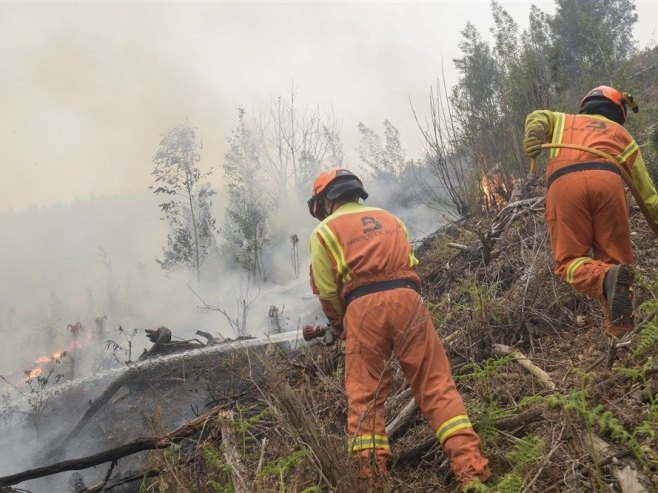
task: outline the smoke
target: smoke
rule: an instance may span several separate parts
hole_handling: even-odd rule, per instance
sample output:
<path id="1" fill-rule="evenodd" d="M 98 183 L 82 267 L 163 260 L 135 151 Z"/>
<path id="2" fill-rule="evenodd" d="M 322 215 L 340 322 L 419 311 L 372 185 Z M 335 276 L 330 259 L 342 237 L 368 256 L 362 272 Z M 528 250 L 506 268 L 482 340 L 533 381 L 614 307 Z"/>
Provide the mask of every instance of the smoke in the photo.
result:
<path id="1" fill-rule="evenodd" d="M 151 159 L 163 131 L 187 120 L 197 127 L 204 144 L 202 161 L 205 168 L 220 166 L 235 107 L 263 99 L 262 94 L 285 93 L 294 74 L 305 74 L 295 82 L 303 89 L 314 86 L 314 79 L 307 79 L 309 61 L 317 52 L 297 60 L 286 50 L 268 43 L 269 58 L 299 63 L 282 71 L 277 80 L 262 77 L 263 65 L 254 64 L 246 73 L 245 53 L 233 53 L 238 33 L 218 29 L 214 22 L 225 12 L 220 9 L 206 18 L 201 12 L 189 17 L 181 16 L 181 6 L 162 6 L 156 15 L 149 5 L 135 5 L 129 12 L 115 5 L 25 5 L 1 10 L 0 23 L 0 57 L 11 66 L 0 79 L 0 93 L 13 95 L 3 106 L 0 140 L 8 166 L 0 167 L 0 182 L 13 184 L 2 193 L 0 227 L 4 238 L 0 245 L 0 373 L 16 381 L 40 357 L 67 348 L 74 337 L 69 327 L 78 323 L 90 338 L 54 369 L 69 378 L 90 375 L 102 368 L 127 360 L 129 347 L 133 361 L 150 344 L 142 330 L 166 325 L 177 338 L 191 339 L 198 329 L 225 337 L 236 337 L 233 321 L 244 319 L 244 304 L 249 304 L 246 323 L 251 336 L 325 320 L 308 284 L 308 235 L 316 223 L 307 213 L 304 201 L 293 195 L 283 198 L 281 209 L 270 217 L 273 236 L 264 257 L 267 280 L 254 285 L 240 269 L 220 258 L 206 264 L 201 285 L 184 269 L 167 274 L 156 264 L 166 240 L 167 227 L 160 219 L 159 199 L 145 190 L 151 183 Z M 85 388 L 75 409 L 62 412 L 55 406 L 39 439 L 34 441 L 33 430 L 7 424 L 5 453 L 0 457 L 1 474 L 33 466 L 34 451 L 51 438 L 61 434 L 108 382 L 102 381 Z M 348 154 L 355 146 L 358 103 L 377 110 L 371 118 L 378 122 L 389 116 L 375 94 L 383 93 L 391 105 L 388 91 L 356 77 L 352 95 L 344 100 L 352 113 L 344 117 L 355 124 L 345 141 Z M 433 228 L 431 213 L 416 204 L 410 209 L 390 203 L 391 191 L 369 182 L 370 204 L 390 209 L 406 221 L 412 237 L 421 237 Z M 219 189 L 215 216 L 221 224 L 226 197 L 216 174 L 212 184 Z M 410 68 L 395 75 L 411 74 L 414 57 L 403 50 L 395 55 Z M 335 23 L 350 31 L 353 42 L 364 25 Z M 375 57 L 381 45 L 361 46 L 366 57 Z M 395 112 L 407 107 L 407 95 L 400 91 Z M 343 60 L 353 73 L 362 66 L 357 59 Z M 210 38 L 197 34 L 206 30 L 227 37 Z M 325 97 L 339 98 L 330 90 L 318 90 Z M 264 15 L 257 24 L 270 24 L 272 17 Z M 0 396 L 10 391 L 0 381 Z M 249 9 L 240 11 L 241 16 L 251 19 Z M 228 66 L 239 72 L 228 78 Z M 352 159 L 344 164 L 358 171 Z M 325 18 L 309 31 L 326 25 Z M 339 101 L 319 101 L 325 107 Z M 394 80 L 382 73 L 377 80 Z M 104 320 L 100 332 L 97 319 Z M 321 77 L 330 81 L 329 71 Z M 192 61 L 194 52 L 203 53 Z"/>

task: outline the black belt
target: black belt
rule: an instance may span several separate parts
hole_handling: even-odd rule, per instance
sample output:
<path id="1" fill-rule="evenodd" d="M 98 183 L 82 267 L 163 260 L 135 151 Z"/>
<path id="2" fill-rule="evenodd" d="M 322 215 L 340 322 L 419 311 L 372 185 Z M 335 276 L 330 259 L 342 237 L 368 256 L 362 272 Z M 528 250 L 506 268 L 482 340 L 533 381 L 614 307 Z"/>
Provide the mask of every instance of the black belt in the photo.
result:
<path id="1" fill-rule="evenodd" d="M 404 279 L 396 279 L 394 280 L 390 280 L 378 282 L 362 286 L 353 290 L 345 296 L 346 304 L 348 304 L 355 299 L 368 294 L 399 288 L 410 288 L 417 292 L 419 291 L 418 285 L 412 281 Z"/>
<path id="2" fill-rule="evenodd" d="M 601 162 L 589 162 L 587 163 L 580 163 L 567 166 L 556 171 L 549 176 L 547 180 L 547 188 L 557 179 L 564 175 L 569 173 L 587 170 L 600 170 L 609 171 L 621 176 L 621 171 L 617 165 L 611 163 Z"/>

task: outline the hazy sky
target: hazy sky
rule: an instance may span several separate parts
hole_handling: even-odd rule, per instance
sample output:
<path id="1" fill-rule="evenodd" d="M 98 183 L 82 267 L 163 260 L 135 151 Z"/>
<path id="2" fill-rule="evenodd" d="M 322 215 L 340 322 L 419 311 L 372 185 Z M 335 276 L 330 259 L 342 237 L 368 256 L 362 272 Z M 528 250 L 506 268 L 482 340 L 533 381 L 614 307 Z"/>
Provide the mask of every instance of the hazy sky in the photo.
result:
<path id="1" fill-rule="evenodd" d="M 423 110 L 430 85 L 440 76 L 442 59 L 451 80 L 455 81 L 452 59 L 458 55 L 459 32 L 470 19 L 485 36 L 492 24 L 489 1 L 446 1 L 429 3 L 356 3 L 328 4 L 306 3 L 93 3 L 0 4 L 0 92 L 1 96 L 0 141 L 0 212 L 69 201 L 75 198 L 142 190 L 151 183 L 151 160 L 162 132 L 186 120 L 198 128 L 204 144 L 202 163 L 206 166 L 221 166 L 227 133 L 235 122 L 235 110 L 239 105 L 252 112 L 271 97 L 287 93 L 294 81 L 300 102 L 333 111 L 341 120 L 348 166 L 356 157 L 359 121 L 379 131 L 385 117 L 398 126 L 411 156 L 417 141 L 408 98 Z M 635 35 L 643 47 L 651 42 L 658 3 L 637 1 L 640 21 Z M 502 1 L 503 6 L 524 26 L 532 2 Z M 554 1 L 537 1 L 541 8 L 552 13 Z"/>

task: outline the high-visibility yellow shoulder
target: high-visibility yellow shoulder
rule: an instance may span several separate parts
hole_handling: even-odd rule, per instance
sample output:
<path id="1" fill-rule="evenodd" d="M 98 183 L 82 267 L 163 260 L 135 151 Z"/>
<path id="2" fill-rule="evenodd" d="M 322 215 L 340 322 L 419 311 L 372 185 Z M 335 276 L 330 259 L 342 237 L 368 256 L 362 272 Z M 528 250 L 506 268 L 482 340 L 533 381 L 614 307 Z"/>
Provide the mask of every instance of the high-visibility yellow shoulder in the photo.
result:
<path id="1" fill-rule="evenodd" d="M 631 177 L 655 222 L 658 223 L 658 197 L 655 186 L 647 170 L 647 169 L 642 155 L 638 148 L 636 158 L 631 169 Z"/>
<path id="2" fill-rule="evenodd" d="M 527 131 L 530 127 L 538 125 L 542 127 L 548 139 L 552 139 L 555 127 L 559 119 L 564 116 L 564 113 L 559 113 L 548 110 L 536 110 L 527 115 L 525 123 L 525 130 Z"/>

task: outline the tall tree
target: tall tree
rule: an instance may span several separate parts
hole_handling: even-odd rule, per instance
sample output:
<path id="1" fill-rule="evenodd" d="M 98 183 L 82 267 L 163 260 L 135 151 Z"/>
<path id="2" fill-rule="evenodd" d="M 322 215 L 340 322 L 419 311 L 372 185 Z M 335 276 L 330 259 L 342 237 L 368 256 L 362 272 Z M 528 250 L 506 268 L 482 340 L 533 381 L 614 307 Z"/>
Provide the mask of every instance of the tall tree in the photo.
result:
<path id="1" fill-rule="evenodd" d="M 521 70 L 519 86 L 525 95 L 524 100 L 527 104 L 527 111 L 539 108 L 551 108 L 555 103 L 555 98 L 558 84 L 554 77 L 552 68 L 553 58 L 553 48 L 551 40 L 550 21 L 550 16 L 533 5 L 529 15 L 529 27 L 521 34 L 521 51 L 519 61 Z"/>
<path id="2" fill-rule="evenodd" d="M 463 38 L 459 45 L 463 57 L 453 60 L 460 74 L 458 86 L 454 88 L 451 104 L 455 109 L 452 113 L 457 124 L 458 146 L 456 153 L 467 160 L 471 175 L 480 189 L 481 209 L 488 209 L 493 200 L 489 195 L 491 188 L 490 183 L 495 180 L 497 190 L 511 190 L 512 174 L 504 165 L 510 162 L 510 148 L 508 140 L 500 137 L 508 131 L 503 89 L 507 69 L 505 60 L 513 60 L 517 53 L 509 47 L 513 44 L 508 35 L 504 38 L 498 37 L 498 47 L 502 50 L 497 60 L 495 51 L 484 41 L 475 27 L 469 21 L 462 33 Z M 500 13 L 498 21 L 509 27 L 514 25 L 508 17 Z M 502 186 L 497 186 L 502 180 Z"/>
<path id="3" fill-rule="evenodd" d="M 361 138 L 360 144 L 358 149 L 361 160 L 365 165 L 367 174 L 374 178 L 388 183 L 397 182 L 405 170 L 408 164 L 406 157 L 406 153 L 401 144 L 398 129 L 388 120 L 384 120 L 383 124 L 384 128 L 384 140 L 371 129 L 360 122 L 358 128 Z"/>
<path id="4" fill-rule="evenodd" d="M 170 270 L 182 266 L 195 270 L 197 282 L 200 282 L 202 264 L 215 244 L 216 227 L 212 212 L 211 198 L 215 193 L 211 188 L 208 179 L 212 171 L 202 173 L 199 168 L 201 144 L 196 140 L 196 129 L 186 124 L 181 124 L 167 131 L 162 137 L 158 148 L 153 159 L 154 167 L 155 186 L 148 187 L 157 195 L 163 195 L 169 199 L 159 204 L 164 219 L 169 223 L 170 229 L 167 239 L 167 246 L 164 250 L 162 260 L 157 260 L 163 269 Z"/>
<path id="5" fill-rule="evenodd" d="M 570 88 L 580 95 L 588 86 L 604 83 L 614 85 L 623 83 L 621 70 L 622 62 L 635 52 L 636 48 L 632 32 L 633 27 L 638 19 L 633 0 L 556 0 L 556 13 L 550 22 L 554 43 L 556 76 L 560 83 L 560 89 L 565 90 Z"/>
<path id="6" fill-rule="evenodd" d="M 343 158 L 343 150 L 339 135 L 339 123 L 331 114 L 324 116 L 319 109 L 300 106 L 297 100 L 297 92 L 294 86 L 285 98 L 280 96 L 274 99 L 260 110 L 258 135 L 262 169 L 273 179 L 278 193 L 285 193 L 290 190 L 302 190 L 306 192 L 314 178 L 323 166 L 341 166 Z"/>
<path id="7" fill-rule="evenodd" d="M 263 259 L 263 250 L 270 240 L 269 213 L 270 203 L 264 185 L 265 181 L 263 175 L 256 140 L 246 124 L 244 109 L 238 108 L 238 123 L 228 139 L 230 150 L 225 156 L 224 168 L 226 185 L 229 196 L 229 202 L 227 207 L 223 234 L 227 242 L 227 247 L 236 262 L 249 272 L 255 278 L 265 279 Z"/>

